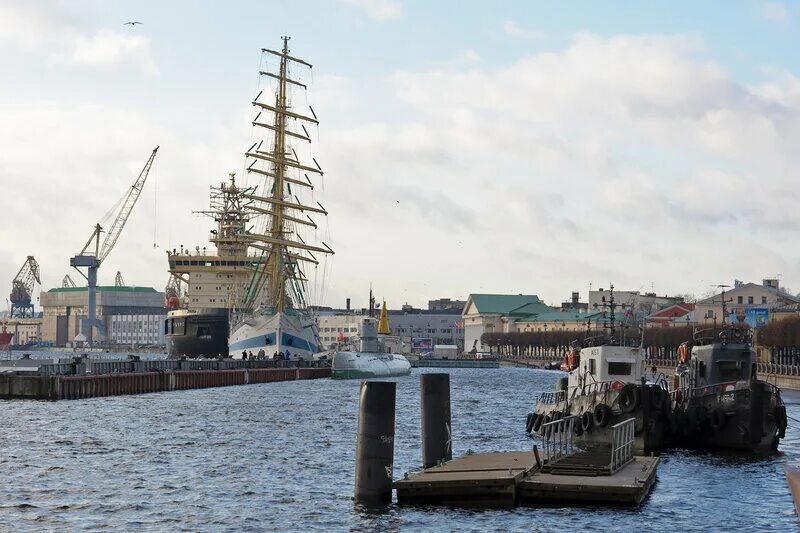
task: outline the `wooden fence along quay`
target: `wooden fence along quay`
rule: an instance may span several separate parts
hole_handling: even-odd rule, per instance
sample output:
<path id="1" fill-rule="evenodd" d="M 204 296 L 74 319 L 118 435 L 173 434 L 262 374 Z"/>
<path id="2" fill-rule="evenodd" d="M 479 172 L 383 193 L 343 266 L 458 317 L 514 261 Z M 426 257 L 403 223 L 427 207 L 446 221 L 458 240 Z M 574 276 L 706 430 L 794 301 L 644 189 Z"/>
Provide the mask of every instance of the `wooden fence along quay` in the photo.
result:
<path id="1" fill-rule="evenodd" d="M 9 361 L 0 361 L 0 399 L 33 399 L 48 400 L 75 399 L 228 386 L 284 381 L 325 378 L 331 376 L 331 367 L 307 363 L 301 366 L 289 361 L 233 360 L 158 360 L 142 361 L 134 357 L 127 360 L 92 360 L 85 357 L 80 357 L 68 362 L 46 362 L 29 359 Z"/>

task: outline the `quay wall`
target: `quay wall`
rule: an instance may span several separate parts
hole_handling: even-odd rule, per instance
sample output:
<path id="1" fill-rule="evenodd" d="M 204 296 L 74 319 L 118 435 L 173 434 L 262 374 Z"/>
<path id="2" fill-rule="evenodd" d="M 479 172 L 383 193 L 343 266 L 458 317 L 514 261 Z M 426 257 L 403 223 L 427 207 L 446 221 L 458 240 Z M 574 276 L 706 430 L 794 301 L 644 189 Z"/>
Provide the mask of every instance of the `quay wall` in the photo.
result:
<path id="1" fill-rule="evenodd" d="M 0 374 L 0 399 L 35 399 L 46 400 L 79 399 L 98 397 L 229 386 L 295 380 L 327 378 L 331 376 L 331 367 L 303 367 L 299 368 L 264 368 L 221 370 L 198 370 L 159 372 L 138 372 L 99 374 L 61 375 L 32 375 Z"/>

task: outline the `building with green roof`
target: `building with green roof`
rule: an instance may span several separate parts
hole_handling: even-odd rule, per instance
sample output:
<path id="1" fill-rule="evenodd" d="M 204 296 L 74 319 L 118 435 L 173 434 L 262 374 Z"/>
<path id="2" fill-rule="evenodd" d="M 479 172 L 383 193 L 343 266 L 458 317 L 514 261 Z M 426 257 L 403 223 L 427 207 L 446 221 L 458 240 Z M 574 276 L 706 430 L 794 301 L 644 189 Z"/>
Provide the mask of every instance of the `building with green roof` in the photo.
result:
<path id="1" fill-rule="evenodd" d="M 535 295 L 470 294 L 462 314 L 465 336 L 465 351 L 488 351 L 488 347 L 481 342 L 481 338 L 484 333 L 505 333 L 543 331 L 585 331 L 588 325 L 593 329 L 602 327 L 602 312 L 554 308 L 545 304 Z"/>
<path id="2" fill-rule="evenodd" d="M 160 332 L 162 325 L 165 314 L 165 294 L 151 287 L 127 286 L 97 286 L 97 314 L 99 319 L 104 321 L 108 339 L 123 342 L 129 337 L 134 338 L 136 333 L 143 328 L 153 329 L 157 323 Z M 58 346 L 64 346 L 67 342 L 75 340 L 80 332 L 80 323 L 87 316 L 88 294 L 86 285 L 77 287 L 57 287 L 41 293 L 40 302 L 43 313 L 41 340 L 55 343 Z M 162 317 L 160 322 L 154 317 Z"/>

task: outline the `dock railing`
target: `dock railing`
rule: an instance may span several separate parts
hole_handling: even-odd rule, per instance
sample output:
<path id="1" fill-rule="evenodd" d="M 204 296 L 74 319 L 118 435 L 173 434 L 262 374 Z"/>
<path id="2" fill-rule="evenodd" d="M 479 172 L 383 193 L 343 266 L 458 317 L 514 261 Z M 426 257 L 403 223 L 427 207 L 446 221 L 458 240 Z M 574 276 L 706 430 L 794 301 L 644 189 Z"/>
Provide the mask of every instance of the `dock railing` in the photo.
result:
<path id="1" fill-rule="evenodd" d="M 560 419 L 542 425 L 541 432 L 545 457 L 549 464 L 563 457 L 573 454 L 575 450 L 573 443 L 574 425 L 577 417 L 571 416 L 569 417 Z"/>
<path id="2" fill-rule="evenodd" d="M 612 445 L 610 466 L 609 468 L 612 475 L 617 471 L 633 460 L 633 446 L 635 438 L 635 418 L 631 417 L 611 427 L 612 433 Z"/>
<path id="3" fill-rule="evenodd" d="M 566 398 L 566 391 L 560 390 L 561 391 L 545 392 L 541 393 L 537 401 L 537 404 L 542 405 L 553 405 L 565 400 Z"/>

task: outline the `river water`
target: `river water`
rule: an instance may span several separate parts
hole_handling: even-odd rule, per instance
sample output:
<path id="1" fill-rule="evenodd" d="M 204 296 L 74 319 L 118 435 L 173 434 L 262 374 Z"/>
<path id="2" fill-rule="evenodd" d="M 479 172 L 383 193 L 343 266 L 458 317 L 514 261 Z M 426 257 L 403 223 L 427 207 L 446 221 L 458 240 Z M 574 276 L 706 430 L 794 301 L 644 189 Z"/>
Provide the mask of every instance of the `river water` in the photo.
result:
<path id="1" fill-rule="evenodd" d="M 0 531 L 266 531 L 363 531 L 367 530 L 552 531 L 797 531 L 800 527 L 783 473 L 783 464 L 800 460 L 800 433 L 792 420 L 779 456 L 763 459 L 675 451 L 663 454 L 654 491 L 637 511 L 600 508 L 519 508 L 511 510 L 460 510 L 390 506 L 381 513 L 360 508 L 352 501 L 359 382 L 326 379 L 58 402 L 0 401 Z M 498 369 L 450 369 L 454 453 L 531 449 L 533 442 L 524 432 L 524 419 L 539 391 L 552 390 L 559 372 L 506 368 Z M 398 378 L 395 477 L 417 468 L 421 461 L 419 380 L 416 368 L 410 377 Z M 800 394 L 785 393 L 789 416 L 800 420 Z"/>

